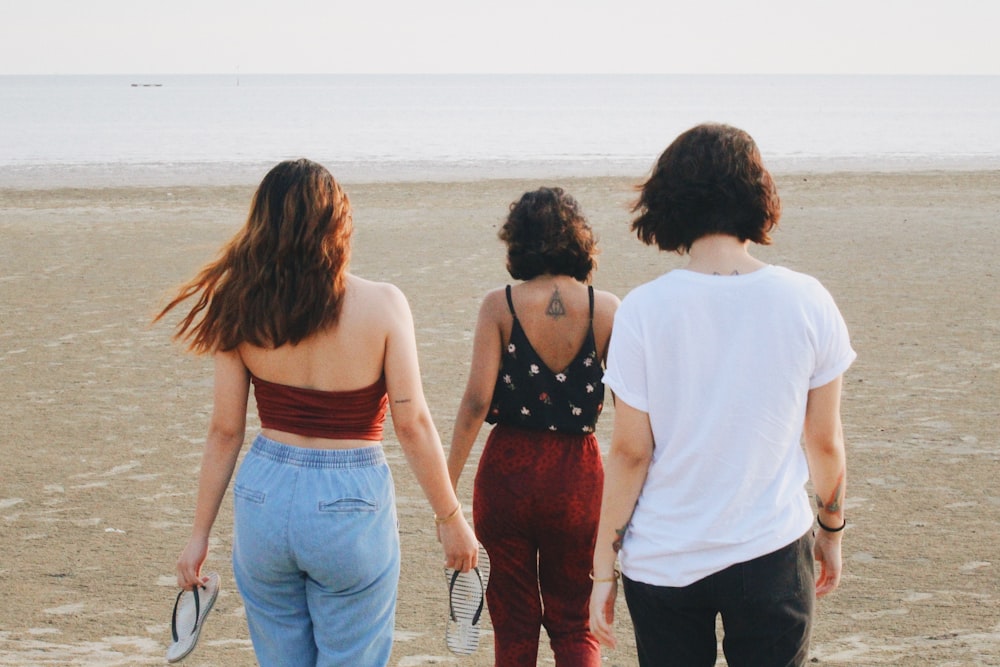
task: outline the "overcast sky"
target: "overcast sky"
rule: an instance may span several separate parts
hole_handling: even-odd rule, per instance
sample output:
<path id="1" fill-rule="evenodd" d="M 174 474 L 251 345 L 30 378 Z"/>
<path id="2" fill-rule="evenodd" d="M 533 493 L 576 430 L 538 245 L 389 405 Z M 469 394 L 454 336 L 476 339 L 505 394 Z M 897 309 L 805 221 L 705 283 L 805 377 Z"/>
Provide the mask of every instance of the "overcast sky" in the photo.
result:
<path id="1" fill-rule="evenodd" d="M 413 72 L 594 73 L 789 73 L 1000 74 L 1000 48 L 995 35 L 1000 28 L 1000 0 L 400 0 L 0 0 L 0 74 L 157 73 L 409 73 Z"/>

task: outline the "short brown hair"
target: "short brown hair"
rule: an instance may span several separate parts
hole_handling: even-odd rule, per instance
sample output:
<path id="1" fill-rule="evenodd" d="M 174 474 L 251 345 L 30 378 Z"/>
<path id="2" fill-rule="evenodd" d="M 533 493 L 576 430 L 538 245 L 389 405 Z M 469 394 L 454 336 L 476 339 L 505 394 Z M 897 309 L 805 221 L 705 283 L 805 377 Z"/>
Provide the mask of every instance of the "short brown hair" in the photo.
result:
<path id="1" fill-rule="evenodd" d="M 587 281 L 596 266 L 597 247 L 594 235 L 576 200 L 558 187 L 544 187 L 524 194 L 518 201 L 511 204 L 508 217 L 497 236 L 507 244 L 507 270 L 514 279 L 529 280 L 542 274 L 567 275 L 581 281 Z"/>
<path id="2" fill-rule="evenodd" d="M 630 227 L 644 243 L 669 251 L 685 253 L 698 238 L 711 234 L 725 234 L 764 245 L 771 243 L 769 233 L 778 223 L 781 212 L 780 202 L 773 179 L 763 164 L 759 150 L 749 133 L 729 125 L 708 123 L 697 126 L 678 136 L 660 156 L 649 179 L 640 187 L 641 196 L 632 209 L 638 215 Z"/>
<path id="3" fill-rule="evenodd" d="M 222 249 L 218 257 L 183 286 L 157 317 L 156 321 L 187 298 L 198 296 L 194 305 L 178 326 L 175 337 L 187 341 L 191 350 L 198 353 L 232 350 L 243 342 L 262 347 L 279 347 L 287 343 L 296 344 L 311 334 L 337 322 L 346 284 L 353 224 L 349 199 L 325 167 L 306 159 L 280 162 L 265 176 L 254 195 L 246 224 Z"/>

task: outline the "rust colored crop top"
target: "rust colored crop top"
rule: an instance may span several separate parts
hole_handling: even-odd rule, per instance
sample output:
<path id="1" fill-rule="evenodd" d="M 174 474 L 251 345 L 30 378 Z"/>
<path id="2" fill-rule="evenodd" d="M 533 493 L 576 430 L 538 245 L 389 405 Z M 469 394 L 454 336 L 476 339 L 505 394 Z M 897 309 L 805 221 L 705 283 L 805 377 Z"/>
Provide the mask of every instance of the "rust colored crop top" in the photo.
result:
<path id="1" fill-rule="evenodd" d="M 260 421 L 263 428 L 273 429 L 308 437 L 381 441 L 388 402 L 384 375 L 371 386 L 360 389 L 347 391 L 326 391 L 273 383 L 251 375 Z"/>

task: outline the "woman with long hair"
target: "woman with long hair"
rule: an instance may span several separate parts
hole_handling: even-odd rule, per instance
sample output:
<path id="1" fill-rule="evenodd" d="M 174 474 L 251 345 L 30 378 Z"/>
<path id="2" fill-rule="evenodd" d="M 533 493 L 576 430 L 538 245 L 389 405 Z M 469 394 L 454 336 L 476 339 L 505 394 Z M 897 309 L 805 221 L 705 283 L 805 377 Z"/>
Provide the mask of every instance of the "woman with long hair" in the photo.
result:
<path id="1" fill-rule="evenodd" d="M 244 603 L 255 652 L 260 665 L 386 665 L 391 649 L 400 558 L 393 481 L 382 450 L 383 423 L 388 409 L 403 451 L 434 512 L 447 566 L 466 572 L 477 563 L 477 544 L 450 483 L 440 440 L 425 401 L 419 371 L 412 316 L 404 295 L 393 285 L 365 280 L 348 272 L 353 224 L 349 199 L 329 172 L 317 163 L 302 159 L 279 163 L 265 176 L 254 196 L 246 224 L 196 277 L 181 287 L 156 320 L 191 298 L 196 299 L 175 333 L 193 352 L 214 355 L 214 404 L 203 455 L 192 534 L 177 562 L 178 585 L 185 590 L 207 582 L 200 570 L 207 556 L 209 536 L 244 442 L 249 389 L 253 385 L 261 427 L 235 478 L 233 570 Z"/>

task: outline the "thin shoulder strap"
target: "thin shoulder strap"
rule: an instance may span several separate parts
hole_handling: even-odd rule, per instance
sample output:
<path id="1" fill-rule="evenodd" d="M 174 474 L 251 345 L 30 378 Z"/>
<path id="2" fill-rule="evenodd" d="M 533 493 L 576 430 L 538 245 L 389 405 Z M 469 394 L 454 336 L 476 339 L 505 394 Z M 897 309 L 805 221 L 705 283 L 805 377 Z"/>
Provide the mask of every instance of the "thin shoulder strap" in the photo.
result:
<path id="1" fill-rule="evenodd" d="M 594 289 L 592 285 L 588 285 L 589 300 L 590 318 L 591 323 L 593 322 L 594 310 Z"/>
<path id="2" fill-rule="evenodd" d="M 508 284 L 506 287 L 506 297 L 510 312 L 512 316 L 516 319 L 516 315 L 512 301 L 512 292 L 511 285 Z"/>

